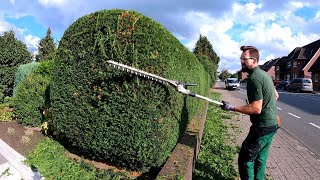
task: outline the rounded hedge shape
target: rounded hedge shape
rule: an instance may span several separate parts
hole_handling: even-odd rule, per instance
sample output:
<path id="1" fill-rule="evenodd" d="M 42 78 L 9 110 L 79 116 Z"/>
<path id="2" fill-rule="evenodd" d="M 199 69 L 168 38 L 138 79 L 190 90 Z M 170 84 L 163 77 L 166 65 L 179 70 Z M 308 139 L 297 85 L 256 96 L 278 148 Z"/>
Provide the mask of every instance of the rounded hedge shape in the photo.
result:
<path id="1" fill-rule="evenodd" d="M 158 23 L 147 17 L 134 11 L 114 10 L 103 10 L 85 16 L 77 20 L 66 30 L 57 50 L 53 72 L 51 93 L 52 117 L 61 134 L 76 146 L 98 158 L 135 169 L 145 170 L 151 167 L 158 167 L 163 164 L 175 145 L 180 134 L 189 120 L 204 102 L 193 98 L 188 98 L 178 93 L 171 87 L 124 72 L 114 69 L 107 64 L 107 60 L 113 60 L 168 78 L 197 83 L 199 87 L 193 87 L 192 92 L 205 93 L 209 89 L 208 77 L 203 68 L 195 56 L 184 47 L 174 36 Z"/>

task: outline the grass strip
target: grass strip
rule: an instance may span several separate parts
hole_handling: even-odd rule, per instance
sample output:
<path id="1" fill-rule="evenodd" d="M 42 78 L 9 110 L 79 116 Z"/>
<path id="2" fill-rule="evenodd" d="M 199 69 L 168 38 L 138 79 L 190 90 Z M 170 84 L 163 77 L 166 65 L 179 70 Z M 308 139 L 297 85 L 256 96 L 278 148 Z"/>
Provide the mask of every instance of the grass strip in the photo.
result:
<path id="1" fill-rule="evenodd" d="M 200 150 L 193 175 L 193 179 L 197 180 L 197 179 L 232 180 L 237 177 L 237 173 L 233 165 L 233 160 L 236 152 L 236 148 L 230 146 L 225 143 L 228 137 L 227 130 L 228 127 L 223 124 L 223 119 L 230 118 L 230 115 L 227 114 L 218 106 L 210 104 L 208 110 L 206 122 Z M 220 99 L 219 94 L 217 93 L 210 93 L 210 97 L 213 99 Z"/>
<path id="2" fill-rule="evenodd" d="M 128 177 L 123 174 L 97 169 L 90 165 L 84 162 L 79 162 L 81 163 L 76 162 L 69 158 L 65 155 L 67 151 L 64 148 L 64 147 L 57 142 L 49 138 L 45 138 L 44 140 L 40 142 L 37 146 L 31 153 L 27 155 L 25 163 L 34 169 L 38 170 L 42 176 L 47 179 L 64 180 L 76 179 L 74 180 L 103 179 L 109 179 L 107 180 L 113 179 L 117 180 L 118 179 L 133 179 Z"/>

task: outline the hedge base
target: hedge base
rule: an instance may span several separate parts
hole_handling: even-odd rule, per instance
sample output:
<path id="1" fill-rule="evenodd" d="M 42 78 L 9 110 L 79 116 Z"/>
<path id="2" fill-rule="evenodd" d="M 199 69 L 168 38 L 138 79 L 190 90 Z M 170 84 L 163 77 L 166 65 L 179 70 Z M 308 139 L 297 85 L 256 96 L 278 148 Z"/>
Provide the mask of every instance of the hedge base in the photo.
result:
<path id="1" fill-rule="evenodd" d="M 205 124 L 207 113 L 208 107 L 208 103 L 206 103 L 204 108 L 199 114 L 195 116 L 189 124 L 186 131 L 179 140 L 177 144 L 173 150 L 170 157 L 167 160 L 157 177 L 157 179 L 172 179 L 181 178 L 187 180 L 191 180 L 193 171 L 195 167 L 195 163 L 197 160 L 198 154 L 200 150 L 201 141 Z"/>

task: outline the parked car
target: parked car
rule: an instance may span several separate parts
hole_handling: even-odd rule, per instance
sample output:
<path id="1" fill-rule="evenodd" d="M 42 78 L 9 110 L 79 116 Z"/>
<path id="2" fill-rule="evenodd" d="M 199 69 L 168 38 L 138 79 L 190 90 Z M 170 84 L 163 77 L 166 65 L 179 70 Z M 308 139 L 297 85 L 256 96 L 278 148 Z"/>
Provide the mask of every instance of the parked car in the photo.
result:
<path id="1" fill-rule="evenodd" d="M 225 79 L 225 88 L 229 90 L 234 89 L 238 89 L 239 91 L 240 87 L 240 83 L 237 78 L 229 78 Z"/>
<path id="2" fill-rule="evenodd" d="M 287 84 L 287 86 L 286 87 L 288 91 L 305 92 L 313 92 L 313 84 L 311 79 L 309 78 L 296 78 L 292 80 Z"/>
<path id="3" fill-rule="evenodd" d="M 283 81 L 280 81 L 276 86 L 277 91 L 278 89 L 285 90 L 286 90 L 286 88 L 287 84 L 291 81 L 285 80 L 281 80 Z"/>

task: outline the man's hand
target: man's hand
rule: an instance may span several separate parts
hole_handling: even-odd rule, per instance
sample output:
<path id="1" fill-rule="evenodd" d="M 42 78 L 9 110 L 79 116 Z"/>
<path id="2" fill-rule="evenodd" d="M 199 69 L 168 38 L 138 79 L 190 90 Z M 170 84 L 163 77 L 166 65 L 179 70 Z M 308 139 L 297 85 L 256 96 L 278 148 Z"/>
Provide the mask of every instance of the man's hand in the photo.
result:
<path id="1" fill-rule="evenodd" d="M 224 110 L 230 111 L 234 111 L 235 109 L 235 107 L 224 101 L 221 102 L 224 104 L 219 106 Z"/>
<path id="2" fill-rule="evenodd" d="M 183 85 L 178 85 L 177 87 L 177 91 L 183 94 L 188 95 L 190 94 L 190 91 L 184 88 Z"/>

